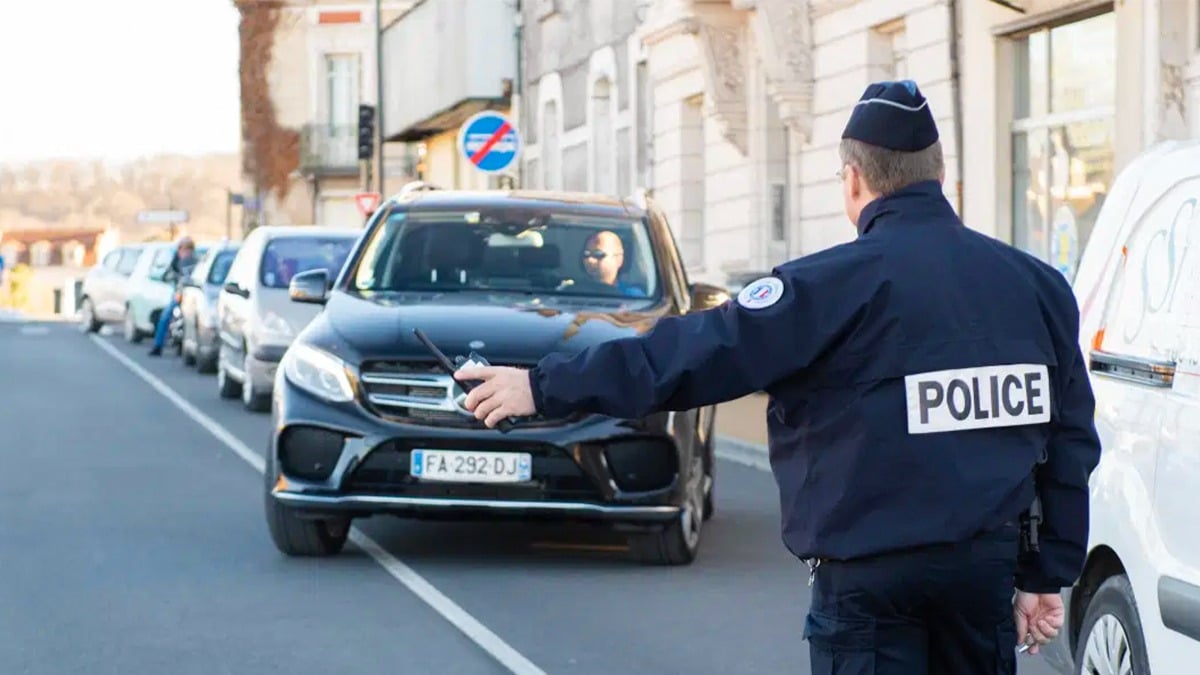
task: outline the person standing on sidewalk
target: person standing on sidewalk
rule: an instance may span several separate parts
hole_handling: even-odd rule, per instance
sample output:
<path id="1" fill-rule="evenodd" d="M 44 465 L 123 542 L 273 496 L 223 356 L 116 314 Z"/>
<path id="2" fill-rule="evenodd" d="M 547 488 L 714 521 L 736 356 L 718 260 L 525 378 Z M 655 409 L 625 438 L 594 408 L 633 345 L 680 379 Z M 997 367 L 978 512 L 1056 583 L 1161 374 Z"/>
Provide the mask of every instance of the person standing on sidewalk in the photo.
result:
<path id="1" fill-rule="evenodd" d="M 857 239 L 786 263 L 742 289 L 735 301 L 708 311 L 661 319 L 647 334 L 599 344 L 574 355 L 550 354 L 529 370 L 502 367 L 464 368 L 455 377 L 479 382 L 464 404 L 491 428 L 505 418 L 590 412 L 624 418 L 722 403 L 758 391 L 767 391 L 770 458 L 780 492 L 785 546 L 809 566 L 813 597 L 804 632 L 815 675 L 1015 674 L 1017 646 L 1023 643 L 1034 653 L 1056 635 L 1064 620 L 1060 589 L 1075 582 L 1084 563 L 1089 523 L 1088 477 L 1099 461 L 1100 445 L 1093 421 L 1095 402 L 1078 341 L 1079 310 L 1065 277 L 1040 260 L 964 226 L 943 194 L 944 164 L 934 116 L 914 81 L 870 84 L 855 106 L 842 136 L 840 177 L 846 215 L 857 228 Z M 1044 513 L 1039 546 L 1020 554 L 1022 525 L 1036 500 Z"/>
<path id="2" fill-rule="evenodd" d="M 195 251 L 195 245 L 192 239 L 185 235 L 178 240 L 175 256 L 172 260 L 170 267 L 176 288 L 172 290 L 170 300 L 160 315 L 156 327 L 154 342 L 150 352 L 150 356 L 159 356 L 164 348 L 173 312 L 177 304 L 178 286 L 190 275 L 196 264 Z"/>

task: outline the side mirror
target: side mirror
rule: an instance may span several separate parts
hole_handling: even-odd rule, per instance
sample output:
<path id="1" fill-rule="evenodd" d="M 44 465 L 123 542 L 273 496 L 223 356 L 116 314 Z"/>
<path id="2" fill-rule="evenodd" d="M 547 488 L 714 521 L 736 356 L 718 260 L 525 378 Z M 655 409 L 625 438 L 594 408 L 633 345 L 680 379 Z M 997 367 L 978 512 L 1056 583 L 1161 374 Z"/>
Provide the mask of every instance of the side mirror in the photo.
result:
<path id="1" fill-rule="evenodd" d="M 228 282 L 223 286 L 223 290 L 229 293 L 245 298 L 249 296 L 249 291 L 243 288 L 235 282 Z"/>
<path id="2" fill-rule="evenodd" d="M 314 269 L 295 275 L 289 285 L 289 296 L 292 301 L 304 303 L 319 304 L 325 304 L 330 288 L 330 280 L 327 271 L 323 269 Z"/>
<path id="3" fill-rule="evenodd" d="M 690 285 L 692 311 L 703 311 L 717 307 L 731 300 L 730 294 L 723 288 L 713 285 L 702 283 L 695 283 Z"/>

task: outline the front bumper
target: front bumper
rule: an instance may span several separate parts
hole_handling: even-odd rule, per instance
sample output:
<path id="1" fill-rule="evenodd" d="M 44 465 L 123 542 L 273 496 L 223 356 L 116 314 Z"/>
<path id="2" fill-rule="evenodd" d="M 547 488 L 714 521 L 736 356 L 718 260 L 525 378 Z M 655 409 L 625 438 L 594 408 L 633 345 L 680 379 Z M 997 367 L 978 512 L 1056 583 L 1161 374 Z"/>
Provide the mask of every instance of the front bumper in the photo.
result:
<path id="1" fill-rule="evenodd" d="M 273 498 L 314 518 L 328 513 L 358 516 L 385 513 L 415 518 L 465 519 L 573 520 L 605 522 L 634 529 L 659 527 L 679 517 L 683 482 L 679 474 L 687 448 L 681 448 L 672 435 L 667 413 L 634 422 L 594 416 L 553 427 L 517 428 L 505 435 L 496 430 L 403 424 L 382 419 L 358 403 L 334 404 L 319 400 L 281 376 L 275 382 L 273 401 L 274 430 L 271 437 L 267 469 Z M 532 480 L 519 483 L 462 483 L 422 480 L 409 475 L 410 451 L 415 448 L 529 452 L 532 457 Z"/>

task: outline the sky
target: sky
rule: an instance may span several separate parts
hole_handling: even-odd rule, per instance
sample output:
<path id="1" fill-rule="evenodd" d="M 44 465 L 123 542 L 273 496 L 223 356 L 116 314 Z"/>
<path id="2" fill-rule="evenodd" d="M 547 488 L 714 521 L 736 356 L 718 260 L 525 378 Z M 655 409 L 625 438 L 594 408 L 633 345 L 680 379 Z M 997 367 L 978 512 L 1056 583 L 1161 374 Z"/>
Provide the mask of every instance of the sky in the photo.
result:
<path id="1" fill-rule="evenodd" d="M 99 159 L 116 162 L 159 153 L 193 154 L 237 151 L 239 142 L 238 14 L 231 0 L 0 0 L 0 119 L 0 165 L 55 158 Z"/>

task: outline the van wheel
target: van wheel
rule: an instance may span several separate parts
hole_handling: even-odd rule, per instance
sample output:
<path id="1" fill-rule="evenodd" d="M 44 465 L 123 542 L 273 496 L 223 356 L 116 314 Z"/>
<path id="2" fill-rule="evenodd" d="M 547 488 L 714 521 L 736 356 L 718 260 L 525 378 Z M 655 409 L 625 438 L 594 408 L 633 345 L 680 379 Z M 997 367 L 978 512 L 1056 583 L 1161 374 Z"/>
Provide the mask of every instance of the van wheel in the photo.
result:
<path id="1" fill-rule="evenodd" d="M 265 412 L 270 410 L 271 404 L 271 396 L 258 391 L 254 386 L 254 381 L 251 372 L 251 358 L 248 354 L 244 359 L 243 366 L 244 380 L 241 385 L 241 394 L 243 406 L 249 411 L 256 412 Z"/>
<path id="2" fill-rule="evenodd" d="M 94 305 L 91 299 L 86 297 L 82 300 L 79 312 L 80 326 L 81 331 L 86 334 L 96 333 L 100 330 L 101 326 L 100 322 L 96 319 Z"/>
<path id="3" fill-rule="evenodd" d="M 1119 575 L 1108 578 L 1103 582 L 1092 597 L 1081 624 L 1075 659 L 1077 675 L 1098 675 L 1112 673 L 1123 675 L 1139 675 L 1150 672 L 1147 651 L 1132 589 L 1127 576 Z"/>
<path id="4" fill-rule="evenodd" d="M 131 309 L 127 307 L 125 311 L 123 322 L 123 335 L 127 342 L 135 344 L 141 342 L 143 336 L 141 332 L 136 326 Z"/>

